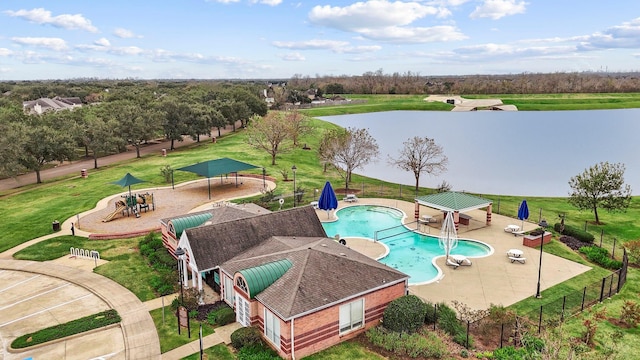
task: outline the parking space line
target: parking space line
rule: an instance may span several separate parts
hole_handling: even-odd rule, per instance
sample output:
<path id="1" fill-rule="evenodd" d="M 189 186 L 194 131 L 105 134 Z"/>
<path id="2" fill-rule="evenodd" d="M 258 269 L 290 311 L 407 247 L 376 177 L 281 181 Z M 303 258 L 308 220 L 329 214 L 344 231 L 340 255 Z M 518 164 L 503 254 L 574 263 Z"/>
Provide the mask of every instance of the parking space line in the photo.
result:
<path id="1" fill-rule="evenodd" d="M 2 324 L 0 324 L 0 328 L 25 319 L 35 316 L 40 314 L 72 303 L 83 299 L 87 297 L 93 296 L 93 294 L 87 294 L 83 296 L 54 306 L 39 311 L 26 316 L 24 316 Z"/>
<path id="2" fill-rule="evenodd" d="M 0 293 L 25 283 L 30 281 L 41 276 L 42 275 L 36 275 L 32 277 L 19 282 L 6 288 L 2 289 L 0 289 Z"/>
<path id="3" fill-rule="evenodd" d="M 31 296 L 21 300 L 0 308 L 0 311 L 11 307 L 21 303 L 25 302 L 43 295 L 45 295 L 52 292 L 71 285 L 70 283 L 66 283 L 62 285 L 44 292 L 42 292 L 36 295 Z"/>

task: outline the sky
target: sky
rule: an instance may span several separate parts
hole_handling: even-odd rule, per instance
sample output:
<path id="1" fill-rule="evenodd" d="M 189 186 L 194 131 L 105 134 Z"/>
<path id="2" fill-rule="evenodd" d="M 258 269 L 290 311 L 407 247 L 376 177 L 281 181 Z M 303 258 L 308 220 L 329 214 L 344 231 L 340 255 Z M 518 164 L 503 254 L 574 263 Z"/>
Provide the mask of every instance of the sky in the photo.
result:
<path id="1" fill-rule="evenodd" d="M 112 79 L 288 79 L 293 77 L 352 76 L 381 70 L 384 74 L 453 75 L 570 72 L 619 72 L 640 71 L 640 1 L 560 0 L 488 0 L 340 1 L 232 0 L 98 1 L 74 0 L 54 1 L 4 0 L 0 3 L 0 80 L 34 80 L 91 78 Z"/>

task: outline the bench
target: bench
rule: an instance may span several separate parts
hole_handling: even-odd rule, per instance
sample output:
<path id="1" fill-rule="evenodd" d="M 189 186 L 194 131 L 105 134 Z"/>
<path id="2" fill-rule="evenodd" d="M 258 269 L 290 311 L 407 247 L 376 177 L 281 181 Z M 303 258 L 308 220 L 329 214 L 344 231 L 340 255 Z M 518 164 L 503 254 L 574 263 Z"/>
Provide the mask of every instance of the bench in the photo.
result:
<path id="1" fill-rule="evenodd" d="M 465 225 L 469 225 L 469 223 L 472 218 L 471 216 L 464 214 L 459 214 L 459 223 Z"/>
<path id="2" fill-rule="evenodd" d="M 509 256 L 509 258 L 511 261 L 511 263 L 518 262 L 524 264 L 526 260 L 526 258 L 522 257 L 517 257 Z"/>

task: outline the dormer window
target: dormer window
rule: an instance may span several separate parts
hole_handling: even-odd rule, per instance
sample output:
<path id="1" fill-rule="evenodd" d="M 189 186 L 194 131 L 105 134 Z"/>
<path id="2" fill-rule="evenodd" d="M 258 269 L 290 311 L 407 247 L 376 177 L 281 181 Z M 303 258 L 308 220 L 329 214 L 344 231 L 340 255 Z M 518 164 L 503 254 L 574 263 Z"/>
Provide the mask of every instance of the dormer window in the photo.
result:
<path id="1" fill-rule="evenodd" d="M 248 294 L 248 288 L 244 278 L 240 277 L 237 277 L 236 282 L 236 286 Z"/>

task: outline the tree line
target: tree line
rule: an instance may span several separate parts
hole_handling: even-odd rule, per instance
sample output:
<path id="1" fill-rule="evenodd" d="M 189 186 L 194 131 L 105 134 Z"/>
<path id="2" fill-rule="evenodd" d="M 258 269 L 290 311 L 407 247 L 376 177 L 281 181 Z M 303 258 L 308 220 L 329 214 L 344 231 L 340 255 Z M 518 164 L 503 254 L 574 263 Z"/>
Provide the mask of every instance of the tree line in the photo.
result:
<path id="1" fill-rule="evenodd" d="M 0 108 L 0 146 L 3 150 L 0 154 L 0 176 L 7 177 L 26 171 L 35 171 L 38 183 L 41 183 L 40 172 L 48 163 L 74 160 L 82 156 L 94 158 L 94 168 L 98 168 L 98 158 L 105 155 L 125 151 L 127 146 L 134 147 L 139 158 L 141 145 L 153 139 L 163 137 L 171 141 L 171 148 L 186 135 L 199 142 L 201 135 L 211 136 L 212 129 L 218 129 L 218 137 L 222 128 L 235 125 L 239 120 L 244 127 L 250 117 L 266 115 L 268 108 L 255 87 L 239 85 L 227 86 L 217 84 L 194 86 L 166 87 L 161 90 L 154 86 L 130 86 L 110 87 L 94 92 L 86 93 L 84 98 L 85 106 L 72 110 L 46 112 L 40 115 L 28 115 L 23 111 L 21 102 L 15 101 L 16 93 L 3 98 Z M 51 96 L 49 92 L 39 89 L 37 94 Z M 55 96 L 69 96 L 70 92 L 64 92 Z"/>

